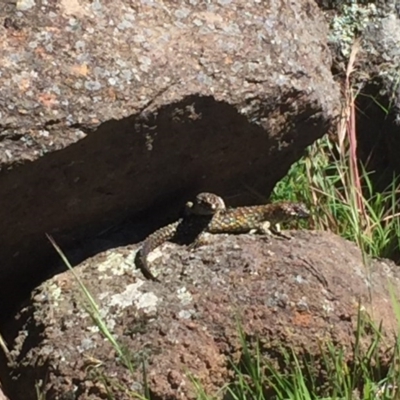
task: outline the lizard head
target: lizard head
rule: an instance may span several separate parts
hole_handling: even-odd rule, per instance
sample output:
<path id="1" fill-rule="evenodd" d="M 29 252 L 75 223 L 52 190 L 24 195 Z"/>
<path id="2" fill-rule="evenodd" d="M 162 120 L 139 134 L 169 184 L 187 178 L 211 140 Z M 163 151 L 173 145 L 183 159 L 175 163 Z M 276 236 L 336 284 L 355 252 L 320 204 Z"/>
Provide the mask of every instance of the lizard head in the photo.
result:
<path id="1" fill-rule="evenodd" d="M 186 203 L 186 212 L 191 214 L 202 215 L 212 215 L 221 210 L 225 210 L 226 208 L 225 204 L 222 198 L 212 193 L 202 192 L 197 195 L 194 202 L 190 202 L 190 201 Z"/>
<path id="2" fill-rule="evenodd" d="M 310 216 L 310 212 L 306 205 L 304 203 L 298 202 L 285 202 L 281 203 L 281 211 L 286 217 L 290 219 L 293 218 L 307 218 Z"/>

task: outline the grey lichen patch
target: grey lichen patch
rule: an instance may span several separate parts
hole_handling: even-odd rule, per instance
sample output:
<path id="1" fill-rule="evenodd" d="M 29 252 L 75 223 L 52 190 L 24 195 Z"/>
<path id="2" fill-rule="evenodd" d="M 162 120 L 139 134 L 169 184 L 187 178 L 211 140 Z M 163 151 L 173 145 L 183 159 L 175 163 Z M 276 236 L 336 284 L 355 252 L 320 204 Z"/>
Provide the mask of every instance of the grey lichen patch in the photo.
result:
<path id="1" fill-rule="evenodd" d="M 179 289 L 178 288 L 177 295 L 178 299 L 180 300 L 182 305 L 184 305 L 184 306 L 189 304 L 193 301 L 193 297 L 191 293 L 185 288 L 187 287 L 183 287 Z"/>
<path id="2" fill-rule="evenodd" d="M 168 247 L 165 245 L 161 247 L 163 248 L 158 248 L 154 250 L 149 254 L 147 258 L 150 263 L 154 262 L 154 261 L 159 258 L 163 255 L 163 251 Z"/>
<path id="3" fill-rule="evenodd" d="M 377 7 L 373 4 L 359 4 L 356 2 L 348 5 L 343 5 L 341 12 L 332 19 L 331 26 L 331 30 L 329 40 L 336 45 L 337 45 L 341 52 L 345 57 L 349 57 L 352 46 L 356 37 L 362 33 L 365 29 L 377 15 Z"/>
<path id="4" fill-rule="evenodd" d="M 189 310 L 182 310 L 178 313 L 178 317 L 181 319 L 185 319 L 187 320 L 191 319 L 194 314 L 195 314 L 195 310 L 193 309 Z"/>
<path id="5" fill-rule="evenodd" d="M 155 312 L 157 304 L 159 301 L 158 297 L 153 293 L 145 293 L 139 296 L 138 296 L 135 302 L 137 309 L 142 309 L 144 312 L 149 314 Z"/>
<path id="6" fill-rule="evenodd" d="M 61 298 L 62 294 L 62 290 L 60 286 L 58 284 L 51 282 L 53 283 L 48 284 L 46 288 L 47 289 L 46 291 L 41 293 L 36 296 L 36 299 L 39 300 L 39 296 L 43 300 L 48 296 L 52 298 L 52 303 L 55 307 L 58 303 L 57 301 Z"/>
<path id="7" fill-rule="evenodd" d="M 83 353 L 95 348 L 96 348 L 95 342 L 92 339 L 84 337 L 83 339 L 82 337 L 81 343 L 78 347 L 77 345 L 77 350 L 81 353 Z"/>
<path id="8" fill-rule="evenodd" d="M 156 311 L 156 307 L 159 300 L 155 294 L 151 292 L 143 293 L 139 288 L 143 285 L 144 281 L 141 281 L 128 285 L 123 292 L 116 294 L 112 295 L 108 304 L 109 307 L 116 306 L 121 311 L 125 308 L 135 305 L 137 309 L 143 310 L 146 313 L 151 313 Z"/>
<path id="9" fill-rule="evenodd" d="M 25 11 L 30 9 L 36 5 L 35 1 L 33 0 L 18 0 L 16 4 L 16 6 L 17 10 L 21 11 Z"/>
<path id="10" fill-rule="evenodd" d="M 135 269 L 134 264 L 134 259 L 136 251 L 129 252 L 127 255 L 111 250 L 104 253 L 104 260 L 96 264 L 99 272 L 105 272 L 120 276 L 130 272 Z M 111 279 L 110 275 L 103 275 L 104 279 Z"/>

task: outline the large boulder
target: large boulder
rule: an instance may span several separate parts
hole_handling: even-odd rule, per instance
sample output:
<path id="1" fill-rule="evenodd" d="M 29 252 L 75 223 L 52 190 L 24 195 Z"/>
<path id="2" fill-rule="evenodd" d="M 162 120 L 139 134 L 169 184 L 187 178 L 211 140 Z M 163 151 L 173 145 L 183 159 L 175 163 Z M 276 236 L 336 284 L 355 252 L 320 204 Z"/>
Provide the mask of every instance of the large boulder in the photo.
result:
<path id="1" fill-rule="evenodd" d="M 376 329 L 382 323 L 379 345 L 376 350 L 377 370 L 384 371 L 390 364 L 397 323 L 390 293 L 390 288 L 397 298 L 400 291 L 399 269 L 390 262 L 377 261 L 366 267 L 359 249 L 353 244 L 327 232 L 290 231 L 291 239 L 266 238 L 255 235 L 210 235 L 205 245 L 193 251 L 174 244 L 165 244 L 152 254 L 151 265 L 162 283 L 146 281 L 133 264 L 137 245 L 107 251 L 85 261 L 74 270 L 96 301 L 102 319 L 135 368 L 131 373 L 115 349 L 103 335 L 86 311 L 87 300 L 70 270 L 52 278 L 37 288 L 29 300 L 2 330 L 11 351 L 8 366 L 0 364 L 5 387 L 12 400 L 36 400 L 35 383 L 40 382 L 47 399 L 108 399 L 102 376 L 107 378 L 108 388 L 117 400 L 132 399 L 126 390 L 143 394 L 146 379 L 152 399 L 196 399 L 190 373 L 198 380 L 210 396 L 232 380 L 234 365 L 238 366 L 245 356 L 239 333 L 239 325 L 253 357 L 258 342 L 262 364 L 267 361 L 283 366 L 285 362 L 284 349 L 294 352 L 299 360 L 313 360 L 313 367 L 323 378 L 327 372 L 321 352 L 332 344 L 343 350 L 343 361 L 350 367 L 355 361 L 355 351 L 361 354 L 376 338 Z M 355 334 L 359 320 L 366 324 L 358 343 Z M 143 374 L 143 364 L 146 371 L 145 380 Z"/>

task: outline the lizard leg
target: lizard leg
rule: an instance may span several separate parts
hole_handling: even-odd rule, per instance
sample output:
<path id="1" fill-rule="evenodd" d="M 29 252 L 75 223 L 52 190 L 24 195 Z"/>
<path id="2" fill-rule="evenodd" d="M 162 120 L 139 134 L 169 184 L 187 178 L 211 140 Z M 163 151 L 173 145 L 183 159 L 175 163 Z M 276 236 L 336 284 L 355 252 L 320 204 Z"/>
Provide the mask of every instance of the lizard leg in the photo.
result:
<path id="1" fill-rule="evenodd" d="M 271 230 L 271 231 L 274 236 L 279 237 L 283 239 L 287 239 L 290 240 L 291 238 L 291 236 L 284 234 L 281 230 L 280 224 L 279 223 L 269 229 Z"/>
<path id="2" fill-rule="evenodd" d="M 257 228 L 256 228 L 249 232 L 254 233 L 256 233 L 265 235 L 268 237 L 273 236 L 274 234 L 272 229 L 271 224 L 269 221 L 265 221 L 258 224 Z"/>
<path id="3" fill-rule="evenodd" d="M 283 239 L 291 239 L 291 237 L 281 232 L 280 224 L 278 223 L 274 226 L 268 221 L 264 221 L 266 222 L 261 223 L 257 229 L 257 233 L 258 232 L 267 236 L 267 238 L 271 237 L 272 236 Z"/>
<path id="4" fill-rule="evenodd" d="M 198 248 L 204 245 L 206 245 L 210 242 L 207 240 L 208 236 L 209 235 L 203 232 L 199 234 L 192 243 L 187 246 L 187 249 L 190 251 Z"/>

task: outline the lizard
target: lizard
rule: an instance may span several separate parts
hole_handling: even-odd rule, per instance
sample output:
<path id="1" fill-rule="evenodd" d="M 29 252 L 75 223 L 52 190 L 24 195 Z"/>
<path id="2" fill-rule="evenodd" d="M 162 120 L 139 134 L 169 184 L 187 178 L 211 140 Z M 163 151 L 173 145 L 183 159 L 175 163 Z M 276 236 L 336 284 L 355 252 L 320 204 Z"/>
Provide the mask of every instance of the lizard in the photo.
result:
<path id="1" fill-rule="evenodd" d="M 282 201 L 273 203 L 261 205 L 236 207 L 237 208 L 228 208 L 216 214 L 211 220 L 205 232 L 214 233 L 230 233 L 235 234 L 253 232 L 261 233 L 270 235 L 273 234 L 285 237 L 280 231 L 279 225 L 295 219 L 308 218 L 311 214 L 304 203 L 296 202 Z"/>
<path id="2" fill-rule="evenodd" d="M 255 232 L 271 235 L 273 234 L 288 238 L 279 231 L 279 224 L 287 222 L 294 219 L 309 217 L 310 213 L 305 204 L 293 202 L 278 202 L 270 204 L 230 208 L 226 208 L 222 199 L 215 195 L 214 201 L 219 205 L 208 212 L 206 219 L 200 215 L 207 209 L 204 202 L 203 203 L 197 199 L 198 204 L 194 203 L 187 203 L 186 217 L 155 232 L 146 239 L 142 248 L 137 254 L 135 262 L 147 278 L 157 280 L 151 273 L 147 265 L 146 258 L 149 253 L 164 242 L 173 238 L 187 235 L 184 239 L 186 244 L 190 244 L 190 248 L 196 247 L 201 241 L 201 237 L 205 232 L 212 233 L 231 233 L 236 234 L 240 233 Z M 213 196 L 207 192 L 206 196 Z"/>
<path id="3" fill-rule="evenodd" d="M 226 208 L 225 204 L 222 198 L 212 193 L 202 192 L 197 195 L 192 203 L 191 201 L 186 203 L 183 217 L 175 222 L 161 228 L 157 230 L 146 238 L 143 244 L 135 256 L 135 264 L 137 268 L 141 270 L 144 276 L 148 279 L 159 281 L 151 272 L 148 266 L 147 258 L 148 254 L 167 241 L 174 241 L 183 244 L 198 243 L 198 238 L 204 231 L 215 213 Z"/>

